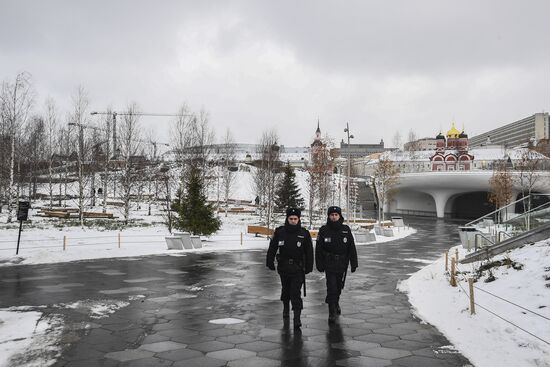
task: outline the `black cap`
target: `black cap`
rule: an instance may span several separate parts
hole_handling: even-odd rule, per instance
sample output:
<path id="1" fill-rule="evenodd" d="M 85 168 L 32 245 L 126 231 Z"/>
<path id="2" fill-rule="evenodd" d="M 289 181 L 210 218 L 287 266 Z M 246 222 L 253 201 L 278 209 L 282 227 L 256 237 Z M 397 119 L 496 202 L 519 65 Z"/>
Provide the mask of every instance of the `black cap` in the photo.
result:
<path id="1" fill-rule="evenodd" d="M 330 215 L 332 213 L 338 213 L 341 217 L 342 215 L 342 211 L 340 207 L 336 206 L 331 206 L 328 208 L 327 215 Z"/>
<path id="2" fill-rule="evenodd" d="M 300 219 L 301 215 L 301 210 L 297 208 L 287 208 L 286 213 L 286 217 L 288 218 L 290 216 L 298 216 Z"/>

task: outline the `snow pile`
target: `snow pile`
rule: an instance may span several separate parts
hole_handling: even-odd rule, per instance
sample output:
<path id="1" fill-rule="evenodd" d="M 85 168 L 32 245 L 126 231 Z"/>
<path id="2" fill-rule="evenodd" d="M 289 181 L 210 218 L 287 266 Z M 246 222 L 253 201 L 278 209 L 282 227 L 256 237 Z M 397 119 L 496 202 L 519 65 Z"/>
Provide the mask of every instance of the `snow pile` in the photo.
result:
<path id="1" fill-rule="evenodd" d="M 420 318 L 436 327 L 477 367 L 508 366 L 512 367 L 523 366 L 550 367 L 550 343 L 550 321 L 550 239 L 520 248 L 492 259 L 491 264 L 480 269 L 481 263 L 459 265 L 459 286 L 451 287 L 444 269 L 444 259 L 442 258 L 420 270 L 398 286 L 400 290 L 407 293 L 415 312 Z M 476 305 L 476 314 L 470 316 L 469 303 L 469 289 L 466 279 L 471 277 L 478 280 L 474 284 L 474 294 Z M 466 251 L 458 247 L 460 258 L 464 257 Z M 501 299 L 509 300 L 517 305 L 513 305 Z M 454 256 L 455 248 L 448 252 Z M 488 313 L 487 309 L 501 317 Z"/>
<path id="2" fill-rule="evenodd" d="M 13 308 L 0 310 L 0 367 L 16 366 L 23 367 L 40 367 L 53 365 L 60 353 L 60 348 L 58 341 L 62 333 L 63 325 L 61 318 L 56 315 L 46 315 L 37 311 L 28 311 L 29 307 Z"/>
<path id="3" fill-rule="evenodd" d="M 60 304 L 56 306 L 63 308 L 75 309 L 80 312 L 88 314 L 92 319 L 98 319 L 106 317 L 115 312 L 119 309 L 128 306 L 129 302 L 122 301 L 108 300 L 100 300 L 96 301 L 88 300 L 83 300 L 68 304 Z"/>

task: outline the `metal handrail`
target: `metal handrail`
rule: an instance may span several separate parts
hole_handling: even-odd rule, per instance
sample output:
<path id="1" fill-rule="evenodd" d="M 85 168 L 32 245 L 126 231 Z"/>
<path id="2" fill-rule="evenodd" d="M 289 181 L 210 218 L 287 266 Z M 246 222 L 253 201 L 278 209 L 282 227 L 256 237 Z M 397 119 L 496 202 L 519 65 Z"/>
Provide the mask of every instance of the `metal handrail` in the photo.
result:
<path id="1" fill-rule="evenodd" d="M 487 240 L 489 242 L 493 245 L 495 245 L 494 241 L 493 241 L 489 238 L 487 238 L 484 234 L 480 233 L 476 233 L 475 236 L 474 246 L 474 250 L 477 251 L 478 236 L 480 236 Z"/>
<path id="2" fill-rule="evenodd" d="M 538 194 L 531 194 L 508 204 L 505 206 L 497 209 L 481 217 L 467 223 L 463 226 L 471 226 L 475 223 L 478 222 L 487 217 L 489 217 L 496 213 L 513 205 L 530 197 L 539 196 L 550 196 L 550 194 L 542 194 L 536 193 Z M 531 212 L 547 204 L 548 204 L 548 202 L 544 204 L 543 204 L 536 208 L 531 209 L 527 212 L 521 213 L 523 214 Z"/>
<path id="3" fill-rule="evenodd" d="M 508 238 L 512 238 L 515 237 L 511 234 L 505 231 L 499 231 L 497 234 L 497 243 L 500 243 L 501 242 L 500 237 L 501 239 L 501 234 L 505 234 L 506 235 L 510 237 Z"/>

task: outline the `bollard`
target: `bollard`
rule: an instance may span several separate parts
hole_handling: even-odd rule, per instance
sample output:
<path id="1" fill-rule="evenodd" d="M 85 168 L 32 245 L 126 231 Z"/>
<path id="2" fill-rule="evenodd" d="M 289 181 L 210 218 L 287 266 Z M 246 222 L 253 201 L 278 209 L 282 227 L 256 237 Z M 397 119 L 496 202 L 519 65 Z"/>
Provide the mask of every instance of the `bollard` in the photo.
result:
<path id="1" fill-rule="evenodd" d="M 447 273 L 448 269 L 448 252 L 447 250 L 444 254 L 445 260 L 445 270 Z"/>
<path id="2" fill-rule="evenodd" d="M 452 258 L 451 261 L 451 270 L 450 285 L 454 287 L 458 286 L 457 285 L 456 281 L 455 272 L 456 267 L 455 258 Z"/>
<path id="3" fill-rule="evenodd" d="M 469 278 L 468 280 L 470 297 L 470 311 L 471 315 L 475 314 L 475 306 L 474 295 L 473 278 Z"/>
<path id="4" fill-rule="evenodd" d="M 63 242 L 63 251 L 67 250 L 66 249 L 67 237 L 68 236 L 64 235 Z"/>
<path id="5" fill-rule="evenodd" d="M 118 236 L 118 248 L 121 248 L 121 234 L 119 231 Z"/>
<path id="6" fill-rule="evenodd" d="M 240 244 L 242 247 L 243 243 L 243 234 L 241 231 L 240 236 Z"/>

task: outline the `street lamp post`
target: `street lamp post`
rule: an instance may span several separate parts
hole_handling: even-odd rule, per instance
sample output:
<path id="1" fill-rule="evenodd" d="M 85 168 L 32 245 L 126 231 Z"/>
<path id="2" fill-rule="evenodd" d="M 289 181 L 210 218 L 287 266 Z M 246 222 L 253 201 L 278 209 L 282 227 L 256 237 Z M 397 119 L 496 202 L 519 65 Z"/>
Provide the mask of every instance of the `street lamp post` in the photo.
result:
<path id="1" fill-rule="evenodd" d="M 350 139 L 354 139 L 354 136 L 350 134 L 349 127 L 349 123 L 346 123 L 346 127 L 343 131 L 347 133 L 347 148 L 348 152 L 347 167 L 348 165 L 347 173 L 347 177 L 346 198 L 346 209 L 348 221 L 350 220 L 350 184 L 351 158 L 350 143 Z"/>

